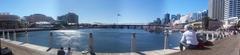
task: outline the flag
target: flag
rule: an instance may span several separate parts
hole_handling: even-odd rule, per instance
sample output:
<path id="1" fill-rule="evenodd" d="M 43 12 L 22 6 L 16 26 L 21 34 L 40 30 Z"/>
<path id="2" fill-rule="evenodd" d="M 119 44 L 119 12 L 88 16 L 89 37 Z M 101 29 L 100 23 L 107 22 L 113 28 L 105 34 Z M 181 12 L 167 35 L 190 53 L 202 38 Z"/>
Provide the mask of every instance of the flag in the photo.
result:
<path id="1" fill-rule="evenodd" d="M 117 16 L 121 16 L 122 15 L 118 13 Z"/>

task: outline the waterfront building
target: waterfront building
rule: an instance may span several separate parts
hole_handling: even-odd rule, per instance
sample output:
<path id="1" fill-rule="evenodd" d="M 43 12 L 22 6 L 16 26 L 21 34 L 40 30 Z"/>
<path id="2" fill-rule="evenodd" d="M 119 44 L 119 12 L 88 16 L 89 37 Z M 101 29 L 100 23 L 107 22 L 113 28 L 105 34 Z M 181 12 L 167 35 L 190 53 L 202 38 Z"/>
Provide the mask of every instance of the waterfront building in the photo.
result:
<path id="1" fill-rule="evenodd" d="M 234 30 L 235 29 L 235 25 L 237 25 L 237 24 L 240 20 L 238 17 L 230 17 L 232 18 L 228 18 L 223 20 L 224 22 L 223 28 L 225 29 L 229 29 Z"/>
<path id="2" fill-rule="evenodd" d="M 52 23 L 44 21 L 40 21 L 42 22 L 36 22 L 34 23 L 34 27 L 43 28 L 52 28 L 54 25 Z"/>
<path id="3" fill-rule="evenodd" d="M 148 24 L 151 25 L 161 25 L 162 23 L 160 18 L 157 18 L 157 19 L 150 23 Z"/>
<path id="4" fill-rule="evenodd" d="M 225 16 L 224 17 L 225 19 L 233 17 L 240 17 L 240 0 L 225 0 L 225 5 L 224 3 L 225 7 L 224 5 L 224 12 L 225 10 L 224 14 Z"/>
<path id="5" fill-rule="evenodd" d="M 167 12 L 164 16 L 164 24 L 168 24 L 170 21 L 170 14 L 168 13 Z"/>
<path id="6" fill-rule="evenodd" d="M 194 21 L 199 20 L 201 18 L 201 14 L 199 13 L 191 13 L 187 15 L 190 15 L 190 19 Z"/>
<path id="7" fill-rule="evenodd" d="M 207 17 L 208 13 L 208 10 L 202 10 L 204 11 L 195 12 L 190 14 L 191 18 L 193 21 L 198 21 L 203 19 L 201 18 Z"/>
<path id="8" fill-rule="evenodd" d="M 205 10 L 201 11 L 201 13 L 202 17 L 200 18 L 208 17 L 208 10 Z"/>
<path id="9" fill-rule="evenodd" d="M 174 23 L 173 22 L 180 19 L 181 18 L 181 14 L 172 14 L 170 18 L 170 23 Z"/>
<path id="10" fill-rule="evenodd" d="M 53 21 L 54 23 L 54 19 L 51 17 L 41 14 L 33 14 L 29 16 L 24 16 L 25 20 L 31 24 L 38 22 L 43 22 L 43 21 L 52 23 Z"/>
<path id="11" fill-rule="evenodd" d="M 66 25 L 78 25 L 78 15 L 74 13 L 70 13 L 60 16 L 58 16 L 58 20 L 61 24 Z"/>
<path id="12" fill-rule="evenodd" d="M 51 23 L 51 24 L 55 22 L 55 20 L 51 17 L 41 14 L 33 14 L 29 16 L 24 16 L 25 20 L 29 23 L 28 26 L 31 27 L 39 27 L 43 25 L 38 26 L 39 24 L 39 22 L 46 22 Z"/>
<path id="13" fill-rule="evenodd" d="M 208 17 L 212 18 L 210 19 L 214 19 L 223 20 L 224 18 L 224 0 L 208 0 Z"/>
<path id="14" fill-rule="evenodd" d="M 171 15 L 171 21 L 173 21 L 177 20 L 177 15 Z"/>
<path id="15" fill-rule="evenodd" d="M 176 20 L 179 20 L 180 19 L 182 15 L 180 14 L 175 15 L 177 16 Z"/>
<path id="16" fill-rule="evenodd" d="M 20 17 L 16 15 L 12 15 L 8 13 L 0 13 L 0 29 L 8 29 L 19 28 L 20 26 Z"/>

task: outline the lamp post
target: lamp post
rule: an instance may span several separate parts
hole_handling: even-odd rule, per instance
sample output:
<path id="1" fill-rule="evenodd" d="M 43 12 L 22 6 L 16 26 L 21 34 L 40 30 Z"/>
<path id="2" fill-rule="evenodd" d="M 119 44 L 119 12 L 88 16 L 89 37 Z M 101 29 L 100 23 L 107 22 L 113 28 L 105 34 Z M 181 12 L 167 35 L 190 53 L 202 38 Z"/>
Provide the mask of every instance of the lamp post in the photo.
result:
<path id="1" fill-rule="evenodd" d="M 168 42 L 167 38 L 169 35 L 169 30 L 167 29 L 165 30 L 164 31 L 164 50 L 167 49 L 167 45 L 168 47 L 167 43 L 168 43 L 167 40 Z"/>
<path id="2" fill-rule="evenodd" d="M 137 52 L 136 47 L 136 35 L 135 37 L 136 33 L 132 33 L 131 44 L 131 52 Z"/>
<path id="3" fill-rule="evenodd" d="M 53 47 L 52 46 L 53 39 L 52 36 L 53 38 L 53 33 L 51 32 L 49 32 L 49 36 L 48 41 L 49 48 Z"/>
<path id="4" fill-rule="evenodd" d="M 28 33 L 29 32 L 25 31 L 25 43 L 28 43 L 29 42 L 28 37 Z"/>
<path id="5" fill-rule="evenodd" d="M 88 45 L 89 47 L 89 51 L 90 53 L 94 53 L 93 42 L 93 38 L 92 33 L 89 33 L 88 44 L 90 45 Z"/>

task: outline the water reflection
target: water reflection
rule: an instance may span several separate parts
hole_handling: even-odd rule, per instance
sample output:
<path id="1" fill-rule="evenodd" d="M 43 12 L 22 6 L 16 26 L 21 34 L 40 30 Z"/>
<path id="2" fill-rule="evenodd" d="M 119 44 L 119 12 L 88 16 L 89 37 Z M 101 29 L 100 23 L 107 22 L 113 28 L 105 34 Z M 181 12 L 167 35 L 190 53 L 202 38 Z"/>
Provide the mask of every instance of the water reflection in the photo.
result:
<path id="1" fill-rule="evenodd" d="M 163 49 L 163 34 L 162 32 L 156 33 L 150 33 L 143 30 L 125 29 L 81 29 L 77 30 L 65 30 L 47 31 L 43 31 L 31 32 L 29 33 L 29 37 L 30 43 L 44 46 L 48 46 L 48 39 L 49 32 L 54 32 L 53 35 L 54 44 L 53 45 L 54 48 L 58 48 L 62 46 L 64 47 L 68 47 L 69 46 L 73 48 L 75 49 L 73 50 L 81 51 L 85 50 L 88 46 L 88 39 L 89 33 L 93 33 L 94 43 L 94 47 L 96 52 L 129 52 L 131 48 L 130 46 L 131 44 L 131 33 L 136 33 L 136 37 L 137 49 L 139 51 L 143 51 L 156 50 Z M 181 34 L 179 32 L 175 32 L 171 35 L 169 36 L 168 41 L 168 48 L 170 48 L 178 46 L 178 42 L 180 38 Z M 24 41 L 24 37 L 21 35 L 19 35 L 18 40 L 20 41 Z"/>

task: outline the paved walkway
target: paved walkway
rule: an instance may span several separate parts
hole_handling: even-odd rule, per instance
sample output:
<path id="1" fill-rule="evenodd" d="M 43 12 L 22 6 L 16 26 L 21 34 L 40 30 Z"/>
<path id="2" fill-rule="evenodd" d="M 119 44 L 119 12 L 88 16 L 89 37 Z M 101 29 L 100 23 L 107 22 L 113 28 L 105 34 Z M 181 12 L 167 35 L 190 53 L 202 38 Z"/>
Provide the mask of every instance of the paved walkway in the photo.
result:
<path id="1" fill-rule="evenodd" d="M 216 45 L 208 47 L 210 49 L 200 50 L 187 50 L 180 52 L 172 54 L 169 55 L 240 55 L 240 35 L 236 35 L 234 36 L 228 37 L 221 40 L 217 40 L 213 43 Z"/>
<path id="2" fill-rule="evenodd" d="M 12 50 L 13 54 L 16 55 L 48 55 L 48 54 L 42 51 L 40 51 L 38 50 L 42 48 L 36 47 L 32 47 L 36 49 L 26 48 L 28 47 L 22 47 L 25 46 L 31 46 L 28 44 L 24 44 L 19 42 L 13 41 L 3 41 L 3 39 L 1 39 L 1 47 L 7 47 Z M 12 44 L 13 42 L 17 44 Z M 12 43 L 9 43 L 10 42 Z"/>

